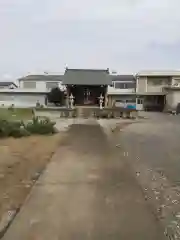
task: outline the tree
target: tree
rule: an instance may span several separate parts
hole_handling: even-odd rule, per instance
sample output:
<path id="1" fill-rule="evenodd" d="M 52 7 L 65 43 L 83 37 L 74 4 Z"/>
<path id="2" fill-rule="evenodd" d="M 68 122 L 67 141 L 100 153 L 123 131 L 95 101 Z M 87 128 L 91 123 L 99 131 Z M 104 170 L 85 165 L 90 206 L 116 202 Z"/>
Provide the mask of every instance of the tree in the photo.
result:
<path id="1" fill-rule="evenodd" d="M 47 94 L 47 98 L 49 102 L 54 103 L 57 107 L 58 105 L 62 105 L 64 104 L 64 100 L 65 96 L 63 91 L 62 91 L 58 88 L 55 88 L 51 89 L 51 91 Z"/>

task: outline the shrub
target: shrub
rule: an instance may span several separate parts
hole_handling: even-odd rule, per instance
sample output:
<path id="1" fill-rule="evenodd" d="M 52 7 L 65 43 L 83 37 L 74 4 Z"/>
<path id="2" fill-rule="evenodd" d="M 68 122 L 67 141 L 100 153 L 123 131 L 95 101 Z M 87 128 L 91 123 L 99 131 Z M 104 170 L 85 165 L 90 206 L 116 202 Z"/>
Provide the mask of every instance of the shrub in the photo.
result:
<path id="1" fill-rule="evenodd" d="M 19 121 L 19 122 L 14 121 L 0 120 L 0 137 L 7 137 L 11 136 L 14 137 L 18 137 L 29 136 L 28 130 L 24 129 L 24 123 Z"/>
<path id="2" fill-rule="evenodd" d="M 55 122 L 51 122 L 48 118 L 41 120 L 37 117 L 34 117 L 32 121 L 32 122 L 29 123 L 25 126 L 26 130 L 32 134 L 54 134 L 56 131 L 55 126 L 54 128 Z"/>
<path id="3" fill-rule="evenodd" d="M 5 137 L 9 136 L 8 123 L 6 120 L 0 120 L 0 137 Z"/>
<path id="4" fill-rule="evenodd" d="M 56 122 L 51 122 L 49 119 L 39 120 L 39 118 L 35 117 L 31 120 L 33 121 L 26 124 L 22 121 L 13 121 L 1 120 L 0 118 L 0 138 L 7 137 L 13 137 L 17 138 L 25 136 L 29 136 L 32 134 L 52 134 L 56 133 L 56 128 L 54 127 L 55 123 Z"/>
<path id="5" fill-rule="evenodd" d="M 60 91 L 62 90 L 58 87 L 51 89 L 51 91 L 47 94 L 47 98 L 46 103 L 48 102 L 53 103 L 57 106 L 59 105 L 63 105 L 64 103 L 65 95 L 63 91 Z"/>
<path id="6" fill-rule="evenodd" d="M 13 128 L 11 131 L 9 136 L 16 138 L 24 137 L 32 135 L 29 133 L 31 132 L 29 132 L 24 128 Z"/>

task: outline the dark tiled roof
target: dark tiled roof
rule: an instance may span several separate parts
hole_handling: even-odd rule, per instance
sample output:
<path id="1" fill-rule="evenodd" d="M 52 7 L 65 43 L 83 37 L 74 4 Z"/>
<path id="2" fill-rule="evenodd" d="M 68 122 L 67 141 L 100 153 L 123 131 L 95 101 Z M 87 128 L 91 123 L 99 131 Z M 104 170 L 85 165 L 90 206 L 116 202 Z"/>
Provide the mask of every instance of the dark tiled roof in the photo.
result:
<path id="1" fill-rule="evenodd" d="M 112 82 L 113 81 L 134 81 L 135 83 L 136 80 L 134 75 L 111 75 Z"/>
<path id="2" fill-rule="evenodd" d="M 28 75 L 28 76 L 20 78 L 19 81 L 63 81 L 63 75 Z"/>
<path id="3" fill-rule="evenodd" d="M 7 87 L 11 85 L 14 85 L 16 87 L 18 86 L 13 82 L 9 82 L 5 81 L 5 82 L 0 81 L 0 86 L 3 87 Z"/>
<path id="4" fill-rule="evenodd" d="M 88 69 L 66 69 L 64 76 L 63 83 L 63 84 L 68 85 L 107 85 L 111 84 L 112 81 L 109 74 L 109 70 L 108 69 L 104 70 Z"/>

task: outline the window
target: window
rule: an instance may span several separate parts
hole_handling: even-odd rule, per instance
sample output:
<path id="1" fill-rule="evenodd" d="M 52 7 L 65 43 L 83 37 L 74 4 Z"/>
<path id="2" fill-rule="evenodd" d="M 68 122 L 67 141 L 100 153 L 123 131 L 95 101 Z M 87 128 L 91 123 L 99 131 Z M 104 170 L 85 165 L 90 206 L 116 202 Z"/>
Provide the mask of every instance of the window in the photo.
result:
<path id="1" fill-rule="evenodd" d="M 29 88 L 33 89 L 36 88 L 36 82 L 26 81 L 28 82 L 23 82 L 23 87 L 25 88 Z"/>
<path id="2" fill-rule="evenodd" d="M 123 82 L 125 83 L 121 82 L 115 82 L 115 88 L 124 89 L 130 89 L 135 88 L 135 83 L 133 82 Z"/>
<path id="3" fill-rule="evenodd" d="M 136 103 L 136 99 L 128 99 L 127 98 L 126 103 Z"/>
<path id="4" fill-rule="evenodd" d="M 124 103 L 126 101 L 124 100 L 119 100 L 119 99 L 115 101 L 118 103 Z"/>
<path id="5" fill-rule="evenodd" d="M 151 85 L 167 85 L 171 83 L 171 78 L 167 77 L 148 77 L 147 80 L 148 80 L 148 84 Z"/>
<path id="6" fill-rule="evenodd" d="M 123 89 L 124 87 L 124 83 L 116 82 L 115 83 L 115 88 Z"/>
<path id="7" fill-rule="evenodd" d="M 134 88 L 135 88 L 135 83 L 133 82 L 128 82 L 130 83 L 125 83 L 125 88 L 129 89 Z"/>
<path id="8" fill-rule="evenodd" d="M 59 86 L 58 82 L 46 82 L 46 88 L 48 89 L 57 88 Z"/>

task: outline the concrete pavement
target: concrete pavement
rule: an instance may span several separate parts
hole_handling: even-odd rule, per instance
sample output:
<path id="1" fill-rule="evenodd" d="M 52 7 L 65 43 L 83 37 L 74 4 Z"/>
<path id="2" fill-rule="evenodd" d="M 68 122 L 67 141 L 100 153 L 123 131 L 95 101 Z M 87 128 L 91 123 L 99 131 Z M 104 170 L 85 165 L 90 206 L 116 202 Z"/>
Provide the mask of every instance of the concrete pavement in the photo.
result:
<path id="1" fill-rule="evenodd" d="M 51 161 L 46 170 L 33 189 L 21 210 L 5 235 L 3 240 L 50 240 L 82 240 L 90 239 L 95 240 L 121 240 L 137 240 L 160 240 L 164 239 L 163 231 L 159 223 L 151 212 L 149 206 L 145 200 L 142 192 L 128 164 L 124 159 L 123 152 L 118 152 L 114 146 L 110 146 L 105 135 L 99 125 L 95 124 L 89 125 L 72 125 L 68 131 L 66 137 Z"/>

